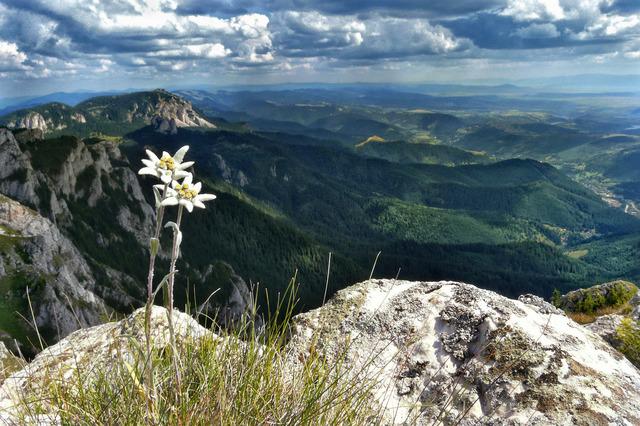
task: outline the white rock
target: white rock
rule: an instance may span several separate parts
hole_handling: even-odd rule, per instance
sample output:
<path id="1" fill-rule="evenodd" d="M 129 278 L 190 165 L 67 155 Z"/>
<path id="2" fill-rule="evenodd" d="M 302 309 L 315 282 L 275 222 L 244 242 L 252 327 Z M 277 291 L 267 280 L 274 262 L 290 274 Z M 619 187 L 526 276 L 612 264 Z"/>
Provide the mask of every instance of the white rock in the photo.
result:
<path id="1" fill-rule="evenodd" d="M 635 425 L 640 423 L 640 371 L 598 336 L 560 313 L 542 313 L 539 304 L 528 305 L 470 285 L 452 282 L 415 282 L 388 280 L 372 280 L 341 290 L 326 306 L 295 317 L 296 324 L 289 347 L 302 358 L 315 338 L 317 346 L 333 356 L 346 350 L 346 362 L 351 371 L 374 381 L 373 398 L 385 412 L 384 423 L 433 424 L 436 419 L 447 424 L 473 425 L 480 424 L 537 425 L 608 424 Z"/>

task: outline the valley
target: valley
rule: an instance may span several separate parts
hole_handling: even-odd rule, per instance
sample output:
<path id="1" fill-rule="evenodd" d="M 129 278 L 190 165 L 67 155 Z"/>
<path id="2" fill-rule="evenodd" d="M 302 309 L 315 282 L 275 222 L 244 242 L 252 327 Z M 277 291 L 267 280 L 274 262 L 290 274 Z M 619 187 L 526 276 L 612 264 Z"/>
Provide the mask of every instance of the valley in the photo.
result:
<path id="1" fill-rule="evenodd" d="M 248 91 L 159 90 L 84 99 L 76 105 L 50 103 L 13 111 L 1 118 L 3 136 L 0 157 L 10 167 L 0 177 L 0 192 L 47 219 L 82 256 L 89 270 L 79 285 L 96 296 L 113 314 L 130 312 L 142 303 L 148 239 L 153 213 L 147 179 L 135 175 L 145 150 L 173 152 L 182 145 L 190 145 L 189 157 L 199 164 L 197 177 L 218 199 L 186 220 L 184 230 L 193 236 L 183 247 L 185 261 L 179 260 L 177 306 L 204 301 L 217 289 L 208 310 L 223 306 L 240 279 L 246 286 L 260 285 L 259 302 L 265 310 L 267 297 L 274 300 L 294 275 L 300 283 L 300 311 L 319 306 L 323 300 L 329 251 L 332 255 L 328 294 L 369 277 L 375 261 L 374 276 L 419 280 L 460 280 L 512 296 L 530 292 L 548 298 L 554 288 L 564 292 L 610 279 L 640 279 L 640 220 L 634 216 L 640 199 L 638 168 L 640 133 L 632 128 L 638 113 L 628 108 L 626 97 L 614 108 L 572 97 L 547 100 L 534 96 L 466 94 L 427 95 L 408 91 L 355 86 L 351 88 Z M 4 269 L 14 275 L 28 266 L 46 288 L 57 273 L 29 266 L 13 245 L 3 244 Z"/>

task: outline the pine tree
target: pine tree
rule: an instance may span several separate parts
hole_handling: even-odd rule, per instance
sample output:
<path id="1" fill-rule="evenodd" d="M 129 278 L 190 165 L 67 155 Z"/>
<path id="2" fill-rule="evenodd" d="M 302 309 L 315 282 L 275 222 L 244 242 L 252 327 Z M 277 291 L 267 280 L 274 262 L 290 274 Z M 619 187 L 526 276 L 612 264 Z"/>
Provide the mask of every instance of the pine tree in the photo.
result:
<path id="1" fill-rule="evenodd" d="M 554 288 L 552 295 L 551 301 L 554 306 L 559 308 L 561 304 L 562 300 L 561 299 L 561 295 L 560 291 L 556 288 Z"/>

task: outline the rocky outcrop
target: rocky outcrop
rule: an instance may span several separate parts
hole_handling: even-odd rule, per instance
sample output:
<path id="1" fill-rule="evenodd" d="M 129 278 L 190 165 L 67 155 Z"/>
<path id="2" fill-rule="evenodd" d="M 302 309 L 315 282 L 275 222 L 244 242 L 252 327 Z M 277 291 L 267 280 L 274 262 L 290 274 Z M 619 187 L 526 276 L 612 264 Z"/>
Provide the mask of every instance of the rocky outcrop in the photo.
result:
<path id="1" fill-rule="evenodd" d="M 36 112 L 28 112 L 28 113 L 15 122 L 9 123 L 9 127 L 21 128 L 32 129 L 37 129 L 46 132 L 48 129 L 48 125 L 44 117 L 40 113 Z"/>
<path id="2" fill-rule="evenodd" d="M 169 118 L 164 118 L 160 116 L 156 116 L 151 120 L 151 124 L 157 132 L 161 133 L 170 134 L 174 135 L 177 134 L 177 124 L 175 119 Z"/>
<path id="3" fill-rule="evenodd" d="M 213 155 L 213 159 L 222 179 L 228 183 L 238 186 L 242 188 L 248 185 L 250 182 L 248 178 L 245 173 L 241 170 L 235 170 L 231 168 L 225 160 L 220 154 L 214 153 Z M 273 170 L 272 174 L 276 172 L 274 167 Z"/>
<path id="4" fill-rule="evenodd" d="M 619 349 L 622 343 L 619 338 L 618 334 L 618 330 L 624 319 L 627 317 L 634 321 L 640 321 L 640 293 L 636 293 L 628 302 L 628 310 L 628 315 L 624 315 L 621 313 L 608 314 L 597 317 L 594 321 L 585 325 L 585 327 L 602 337 L 606 341 L 615 348 Z"/>
<path id="5" fill-rule="evenodd" d="M 610 306 L 617 304 L 621 304 L 625 303 L 632 298 L 637 289 L 633 283 L 621 280 L 617 280 L 586 288 L 582 288 L 569 292 L 561 297 L 560 303 L 560 307 L 566 311 L 572 312 L 581 311 L 581 304 L 584 304 L 587 298 L 591 300 L 591 303 L 596 305 L 600 304 Z M 596 309 L 600 306 L 591 306 Z"/>
<path id="6" fill-rule="evenodd" d="M 169 94 L 171 95 L 166 98 L 162 98 L 156 105 L 155 115 L 164 119 L 173 120 L 176 127 L 196 127 L 215 128 L 216 126 L 199 115 L 193 108 L 191 103 L 177 96 Z"/>
<path id="7" fill-rule="evenodd" d="M 27 416 L 29 424 L 56 424 L 56 414 L 46 405 L 48 387 L 52 381 L 59 380 L 62 385 L 77 371 L 83 371 L 83 380 L 91 380 L 91 374 L 103 374 L 108 376 L 110 370 L 117 364 L 128 363 L 132 365 L 140 349 L 140 343 L 144 341 L 144 309 L 139 309 L 123 320 L 76 331 L 57 344 L 46 349 L 35 357 L 26 367 L 7 378 L 0 388 L 0 424 L 23 424 L 23 419 Z M 172 318 L 177 344 L 182 344 L 188 339 L 198 339 L 212 334 L 186 314 L 174 311 Z M 153 347 L 159 349 L 166 347 L 170 342 L 167 310 L 156 306 L 152 309 L 151 324 Z M 20 411 L 29 408 L 22 402 L 42 400 L 37 415 Z"/>
<path id="8" fill-rule="evenodd" d="M 33 205 L 39 204 L 39 198 L 36 193 L 39 183 L 39 179 L 30 163 L 28 155 L 24 154 L 20 148 L 18 142 L 11 131 L 5 128 L 0 128 L 0 162 L 3 166 L 0 169 L 0 192 L 15 198 L 29 203 Z"/>
<path id="9" fill-rule="evenodd" d="M 640 423 L 640 372 L 595 334 L 536 299 L 528 298 L 524 302 L 507 299 L 492 292 L 457 282 L 414 282 L 390 280 L 371 280 L 342 290 L 322 308 L 294 317 L 290 339 L 285 348 L 284 371 L 296 375 L 305 357 L 321 352 L 329 357 L 328 366 L 340 362 L 351 374 L 369 386 L 372 401 L 381 411 L 380 424 L 511 425 L 634 425 Z M 139 310 L 124 320 L 78 331 L 38 355 L 28 366 L 10 376 L 0 388 L 0 418 L 9 423 L 21 415 L 15 401 L 46 401 L 47 388 L 53 379 L 63 382 L 81 368 L 85 373 L 82 379 L 91 380 L 92 371 L 108 377 L 110 369 L 136 363 L 135 354 L 144 340 L 143 311 Z M 173 319 L 178 345 L 207 337 L 219 339 L 187 315 L 175 312 Z M 154 306 L 151 327 L 155 348 L 164 348 L 169 342 L 166 310 Z M 40 421 L 55 421 L 56 412 L 42 402 L 37 413 Z"/>
<path id="10" fill-rule="evenodd" d="M 192 127 L 215 128 L 217 127 L 199 115 L 193 108 L 190 102 L 164 91 L 159 91 L 167 96 L 161 98 L 150 110 L 146 112 L 144 119 L 149 121 L 159 133 L 176 134 L 179 127 Z M 152 116 L 149 120 L 150 114 Z"/>
<path id="11" fill-rule="evenodd" d="M 561 425 L 640 424 L 640 407 L 635 403 L 640 397 L 640 371 L 598 336 L 539 300 L 514 301 L 470 285 L 452 282 L 413 282 L 389 280 L 372 280 L 342 290 L 324 307 L 298 316 L 290 345 L 298 351 L 297 358 L 305 357 L 309 349 L 326 351 L 330 356 L 343 356 L 352 373 L 373 383 L 373 397 L 385 413 L 383 423 L 454 424 L 470 425 L 517 424 Z"/>
<path id="12" fill-rule="evenodd" d="M 76 112 L 71 115 L 71 119 L 79 123 L 84 124 L 87 122 L 85 117 L 82 113 Z"/>
<path id="13" fill-rule="evenodd" d="M 8 129 L 0 129 L 0 162 L 5 165 L 0 172 L 0 192 L 9 196 L 0 202 L 3 216 L 0 223 L 18 232 L 21 238 L 15 242 L 20 253 L 10 250 L 0 262 L 0 278 L 22 271 L 27 271 L 31 281 L 43 279 L 46 284 L 40 288 L 34 302 L 37 308 L 36 317 L 39 326 L 49 331 L 49 341 L 55 341 L 80 327 L 98 324 L 111 310 L 127 310 L 139 305 L 144 287 L 124 272 L 90 258 L 97 252 L 87 252 L 86 244 L 92 245 L 94 240 L 106 254 L 120 243 L 124 234 L 134 236 L 141 259 L 153 226 L 154 211 L 145 199 L 135 174 L 115 143 L 107 141 L 88 143 L 72 138 L 50 140 L 28 139 L 25 131 L 19 132 L 23 139 L 20 143 Z M 109 212 L 110 228 L 106 231 L 94 228 L 88 220 L 105 210 Z M 40 150 L 53 143 L 65 146 L 55 153 L 55 162 L 49 160 L 49 153 Z M 84 250 L 79 250 L 73 237 L 85 242 Z M 29 255 L 29 262 L 19 255 L 25 253 Z M 128 248 L 132 253 L 137 249 L 129 244 Z"/>
<path id="14" fill-rule="evenodd" d="M 0 269 L 3 276 L 10 276 L 15 273 L 33 278 L 24 283 L 24 288 L 18 289 L 26 298 L 26 291 L 30 293 L 37 326 L 57 340 L 80 328 L 100 323 L 104 315 L 111 311 L 99 296 L 95 295 L 96 282 L 91 269 L 76 247 L 63 235 L 53 223 L 36 212 L 7 197 L 0 196 L 0 225 L 11 230 L 11 237 L 14 248 L 3 250 L 0 256 Z"/>

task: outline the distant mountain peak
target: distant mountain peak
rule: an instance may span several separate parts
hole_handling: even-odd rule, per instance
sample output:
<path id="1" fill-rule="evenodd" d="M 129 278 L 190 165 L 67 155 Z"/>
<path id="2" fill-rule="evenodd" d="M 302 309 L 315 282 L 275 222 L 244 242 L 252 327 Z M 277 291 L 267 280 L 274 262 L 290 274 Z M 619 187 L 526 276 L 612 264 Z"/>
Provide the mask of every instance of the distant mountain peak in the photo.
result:
<path id="1" fill-rule="evenodd" d="M 151 91 L 137 92 L 120 95 L 101 96 L 88 99 L 74 107 L 56 102 L 14 112 L 0 119 L 9 128 L 16 128 L 38 129 L 46 133 L 64 130 L 69 133 L 84 134 L 97 130 L 106 133 L 113 133 L 113 131 L 133 130 L 151 124 L 160 132 L 175 134 L 180 127 L 194 127 L 213 128 L 217 127 L 208 120 L 185 99 L 164 89 L 156 89 Z"/>

